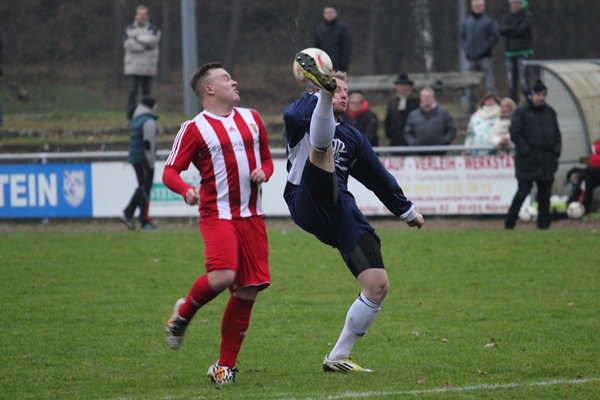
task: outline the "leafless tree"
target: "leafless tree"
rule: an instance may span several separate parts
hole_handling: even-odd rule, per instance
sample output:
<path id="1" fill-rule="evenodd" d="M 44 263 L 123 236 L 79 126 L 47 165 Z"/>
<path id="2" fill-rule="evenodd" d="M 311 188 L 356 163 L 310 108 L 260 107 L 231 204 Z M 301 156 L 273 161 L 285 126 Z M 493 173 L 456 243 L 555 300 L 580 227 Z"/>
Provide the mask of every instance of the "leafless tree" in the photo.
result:
<path id="1" fill-rule="evenodd" d="M 381 10 L 382 0 L 372 0 L 370 3 L 370 19 L 368 28 L 368 32 L 365 55 L 364 57 L 365 61 L 365 72 L 368 76 L 376 73 L 377 55 L 378 42 L 377 44 L 379 22 L 379 18 Z"/>
<path id="2" fill-rule="evenodd" d="M 122 86 L 123 78 L 123 35 L 125 25 L 124 20 L 123 9 L 126 4 L 126 0 L 114 0 L 114 15 L 115 21 L 114 42 L 113 47 L 114 67 L 112 83 L 115 89 L 120 90 Z"/>
<path id="3" fill-rule="evenodd" d="M 418 36 L 418 41 L 417 46 L 422 54 L 425 66 L 426 73 L 430 73 L 432 69 L 434 58 L 433 33 L 431 23 L 431 13 L 429 0 L 414 0 L 415 13 Z"/>
<path id="4" fill-rule="evenodd" d="M 170 0 L 162 0 L 162 18 L 160 52 L 160 67 L 158 73 L 158 80 L 164 82 L 167 80 L 169 73 L 170 67 L 169 63 L 170 45 L 170 25 L 169 21 L 170 9 Z"/>
<path id="5" fill-rule="evenodd" d="M 243 6 L 242 0 L 232 0 L 231 7 L 231 16 L 229 26 L 229 30 L 226 45 L 226 51 L 224 59 L 224 65 L 228 70 L 232 71 L 235 65 L 235 58 L 234 58 L 236 43 L 238 39 L 239 28 L 242 14 Z"/>

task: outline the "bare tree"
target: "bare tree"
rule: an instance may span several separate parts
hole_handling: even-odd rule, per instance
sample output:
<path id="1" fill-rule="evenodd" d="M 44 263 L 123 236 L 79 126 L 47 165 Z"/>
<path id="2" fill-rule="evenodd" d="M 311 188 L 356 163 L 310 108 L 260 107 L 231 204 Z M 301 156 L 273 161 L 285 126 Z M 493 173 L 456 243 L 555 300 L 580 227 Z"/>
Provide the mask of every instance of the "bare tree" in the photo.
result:
<path id="1" fill-rule="evenodd" d="M 418 48 L 422 54 L 424 61 L 426 74 L 430 74 L 433 65 L 434 57 L 433 34 L 431 24 L 431 16 L 429 0 L 415 0 L 414 5 L 418 36 L 417 43 Z"/>
<path id="2" fill-rule="evenodd" d="M 162 0 L 162 18 L 160 52 L 160 65 L 158 77 L 159 81 L 163 82 L 167 81 L 169 73 L 169 69 L 170 37 L 170 25 L 169 21 L 170 9 L 170 0 Z"/>
<path id="3" fill-rule="evenodd" d="M 126 4 L 126 0 L 114 0 L 114 12 L 115 24 L 113 52 L 114 62 L 114 69 L 112 82 L 115 89 L 120 90 L 122 86 L 123 78 L 123 44 L 124 20 L 123 9 Z"/>
<path id="4" fill-rule="evenodd" d="M 235 65 L 235 60 L 234 56 L 235 52 L 235 47 L 238 39 L 239 27 L 241 19 L 243 7 L 242 0 L 232 0 L 231 9 L 231 15 L 229 27 L 229 33 L 227 38 L 226 47 L 226 51 L 224 60 L 224 64 L 227 69 L 231 71 Z"/>
<path id="5" fill-rule="evenodd" d="M 368 37 L 366 45 L 366 49 L 364 57 L 365 61 L 365 74 L 372 75 L 376 73 L 377 53 L 376 51 L 378 47 L 377 43 L 379 20 L 382 0 L 372 0 L 370 3 L 371 12 L 368 30 Z"/>

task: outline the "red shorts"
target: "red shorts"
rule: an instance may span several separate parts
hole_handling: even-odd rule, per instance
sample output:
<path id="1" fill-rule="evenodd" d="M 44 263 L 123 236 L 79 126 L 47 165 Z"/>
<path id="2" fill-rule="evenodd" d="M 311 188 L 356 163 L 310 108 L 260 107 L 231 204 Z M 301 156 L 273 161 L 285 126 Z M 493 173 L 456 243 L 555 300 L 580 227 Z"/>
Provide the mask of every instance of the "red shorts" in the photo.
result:
<path id="1" fill-rule="evenodd" d="M 235 282 L 229 288 L 231 292 L 247 286 L 259 286 L 260 290 L 266 289 L 271 282 L 268 264 L 268 242 L 263 216 L 255 216 L 246 218 L 229 220 L 213 218 L 207 219 L 200 218 L 199 226 L 205 245 L 206 269 L 208 273 L 220 270 L 236 270 Z"/>

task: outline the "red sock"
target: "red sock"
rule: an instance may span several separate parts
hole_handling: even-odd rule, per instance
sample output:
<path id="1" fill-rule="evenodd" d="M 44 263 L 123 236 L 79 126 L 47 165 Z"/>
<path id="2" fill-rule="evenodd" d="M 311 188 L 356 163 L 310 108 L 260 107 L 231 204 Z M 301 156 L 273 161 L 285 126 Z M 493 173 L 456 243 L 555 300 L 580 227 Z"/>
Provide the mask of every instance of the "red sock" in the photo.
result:
<path id="1" fill-rule="evenodd" d="M 179 315 L 189 321 L 192 319 L 197 310 L 215 298 L 219 293 L 212 290 L 208 280 L 208 274 L 206 274 L 197 279 L 197 280 L 193 285 L 186 299 L 185 303 L 180 306 Z"/>
<path id="2" fill-rule="evenodd" d="M 238 354 L 248 329 L 251 313 L 254 302 L 240 299 L 232 295 L 227 305 L 223 318 L 221 331 L 222 335 L 222 341 L 221 343 L 219 365 L 231 368 L 235 367 Z"/>

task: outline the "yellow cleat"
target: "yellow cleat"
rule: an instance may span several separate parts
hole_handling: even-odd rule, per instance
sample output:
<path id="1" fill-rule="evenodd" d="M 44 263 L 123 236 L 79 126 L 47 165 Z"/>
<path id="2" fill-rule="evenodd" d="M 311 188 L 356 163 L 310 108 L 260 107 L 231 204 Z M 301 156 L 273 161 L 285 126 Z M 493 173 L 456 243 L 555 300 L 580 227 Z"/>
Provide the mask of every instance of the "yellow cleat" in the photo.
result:
<path id="1" fill-rule="evenodd" d="M 312 57 L 305 53 L 300 52 L 296 54 L 295 60 L 296 64 L 300 69 L 305 77 L 318 88 L 330 93 L 334 93 L 336 89 L 337 84 L 334 76 L 323 72 Z"/>
<path id="2" fill-rule="evenodd" d="M 328 359 L 328 355 L 326 355 L 323 364 L 323 370 L 326 372 L 374 372 L 370 369 L 363 368 L 357 364 L 355 360 L 351 357 L 337 361 L 332 361 Z"/>

